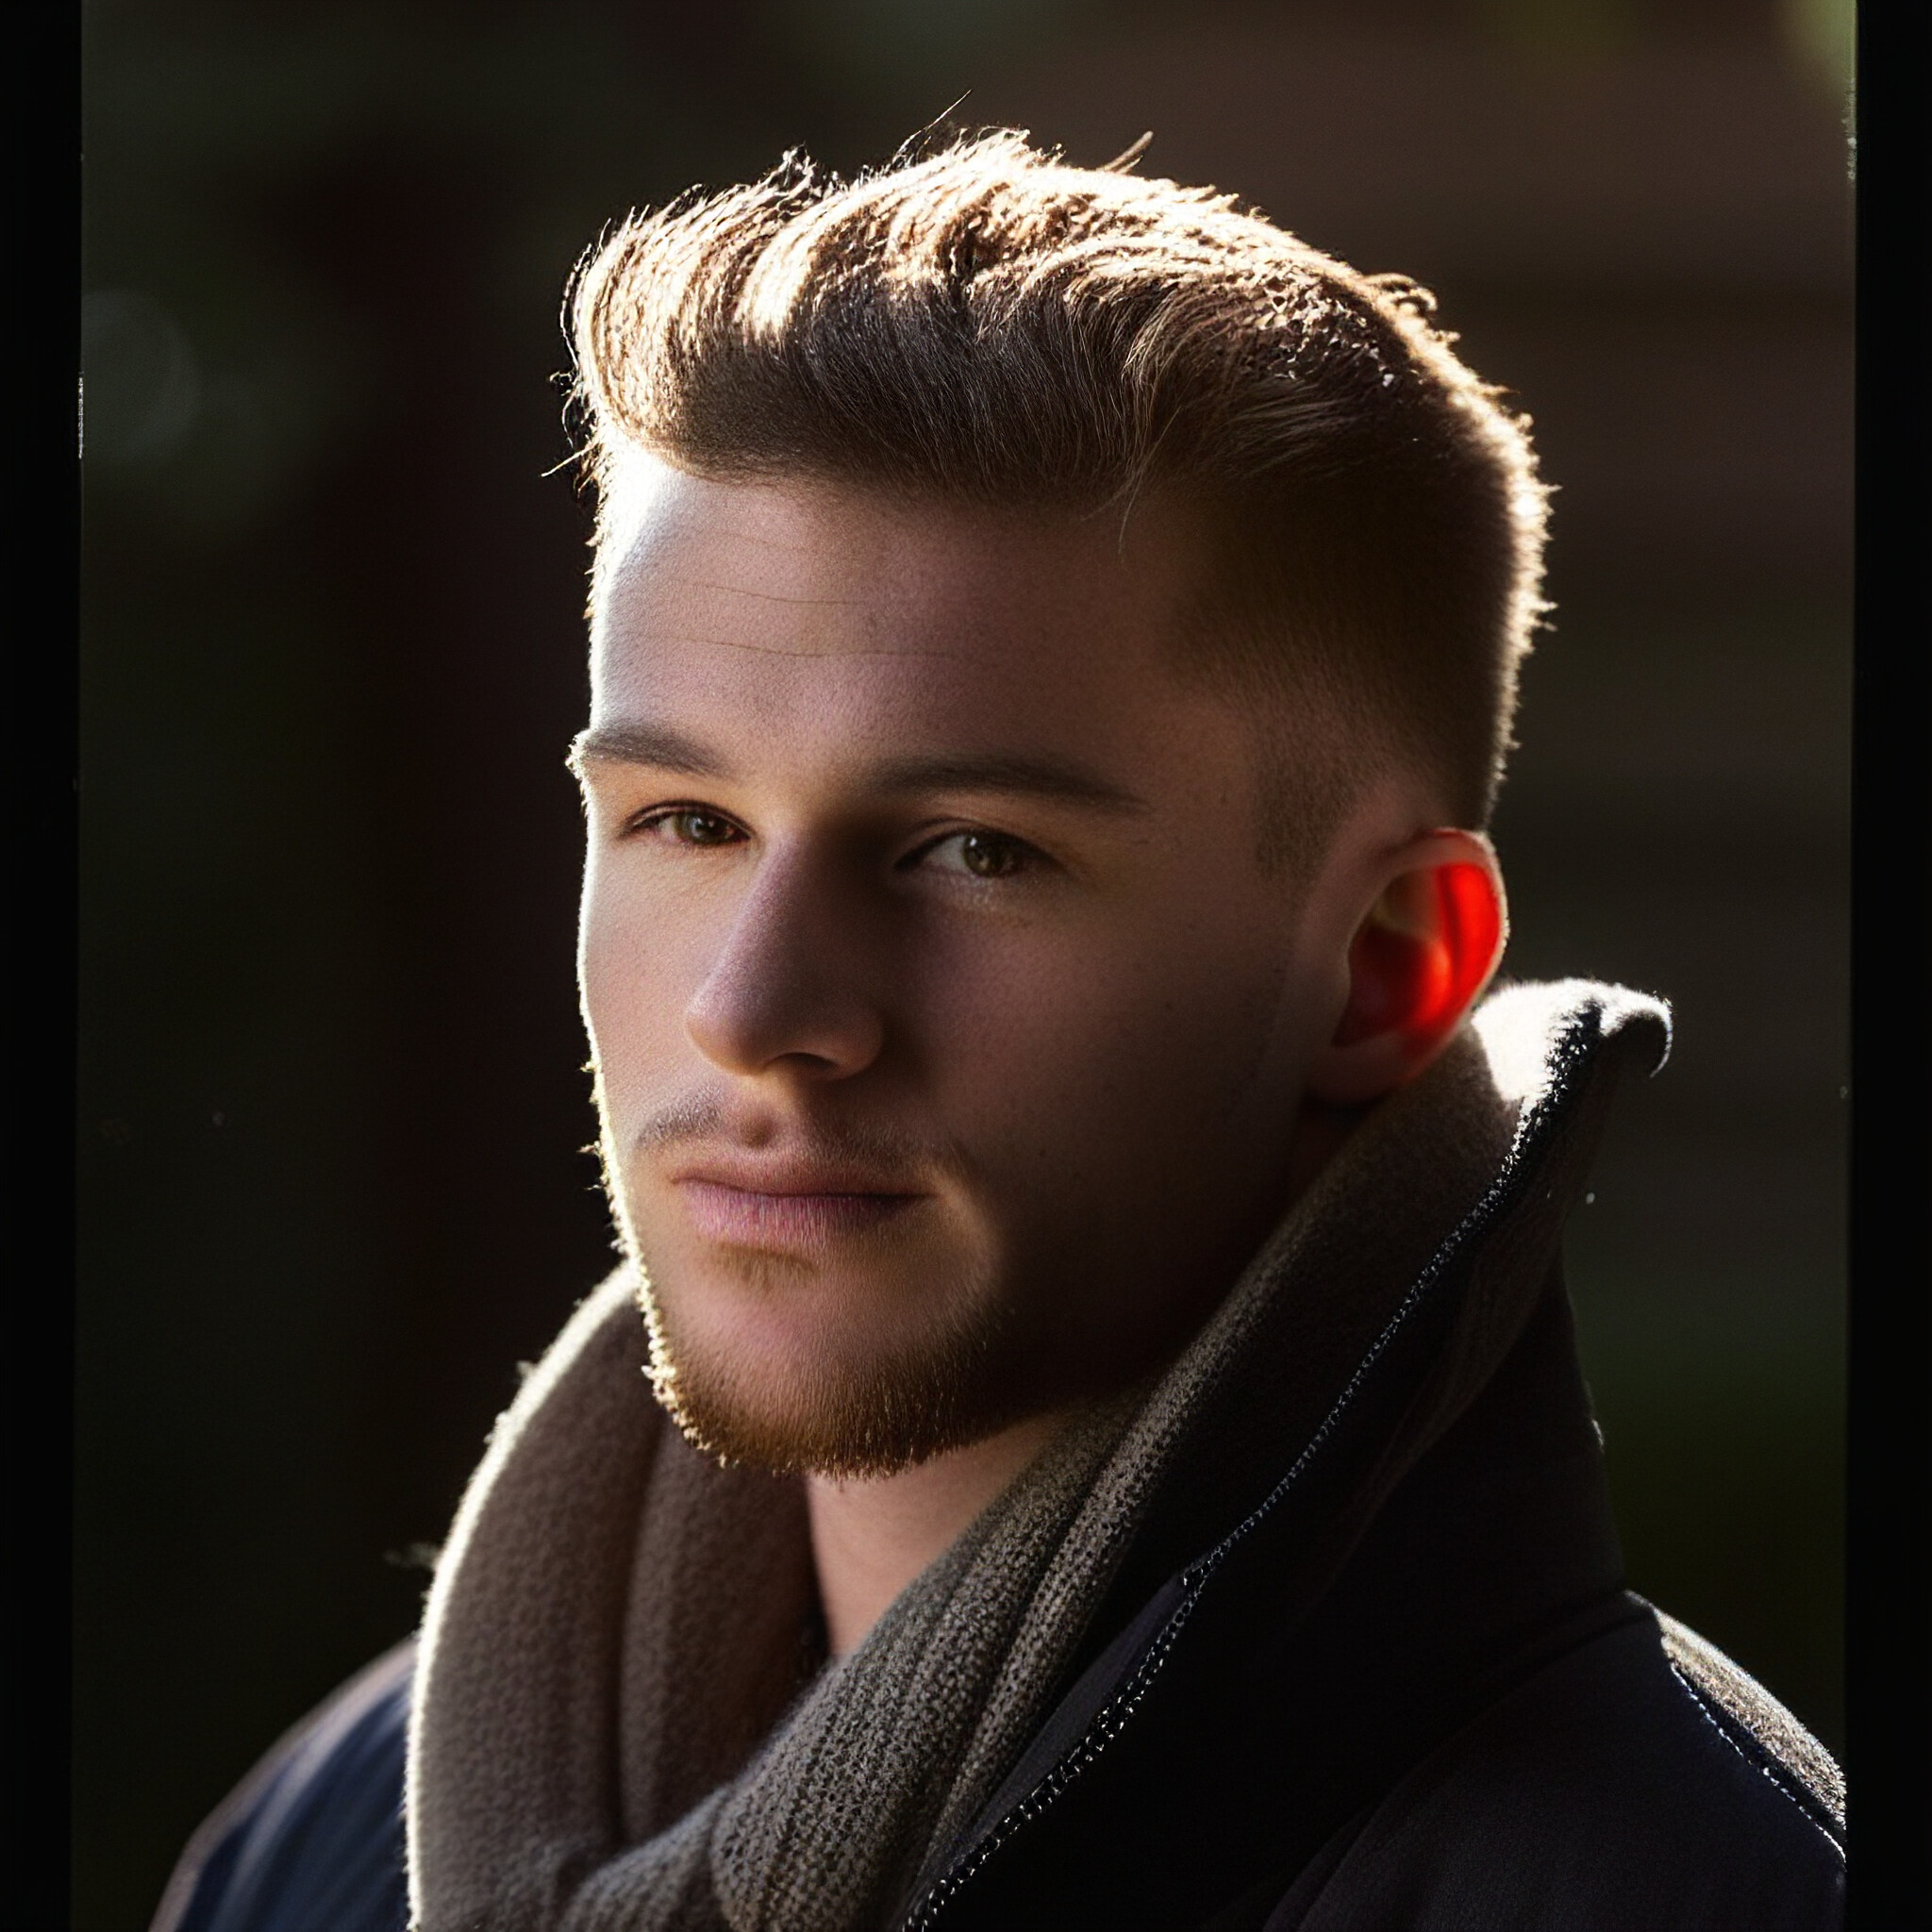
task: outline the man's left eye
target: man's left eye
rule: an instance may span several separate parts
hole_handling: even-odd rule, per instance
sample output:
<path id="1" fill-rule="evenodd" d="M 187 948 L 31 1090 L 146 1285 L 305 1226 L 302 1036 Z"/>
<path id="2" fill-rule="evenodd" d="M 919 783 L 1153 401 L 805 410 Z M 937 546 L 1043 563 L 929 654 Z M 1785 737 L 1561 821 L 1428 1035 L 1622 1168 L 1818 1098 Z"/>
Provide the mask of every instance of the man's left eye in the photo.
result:
<path id="1" fill-rule="evenodd" d="M 637 827 L 674 843 L 702 847 L 723 845 L 737 842 L 742 835 L 735 824 L 721 814 L 702 808 L 685 807 L 656 812 L 642 819 Z"/>
<path id="2" fill-rule="evenodd" d="M 1010 876 L 1026 869 L 1039 856 L 1034 849 L 1016 838 L 989 831 L 971 831 L 952 834 L 926 848 L 922 857 L 925 863 L 949 871 L 962 871 L 977 879 L 993 879 Z"/>

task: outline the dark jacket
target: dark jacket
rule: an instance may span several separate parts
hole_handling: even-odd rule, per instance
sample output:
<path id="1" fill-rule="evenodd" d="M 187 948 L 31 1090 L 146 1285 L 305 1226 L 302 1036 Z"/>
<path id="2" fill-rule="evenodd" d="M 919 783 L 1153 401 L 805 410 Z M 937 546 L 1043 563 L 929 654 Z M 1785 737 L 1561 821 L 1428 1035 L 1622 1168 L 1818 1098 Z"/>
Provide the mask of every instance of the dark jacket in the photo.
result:
<path id="1" fill-rule="evenodd" d="M 1387 1927 L 1628 1932 L 1628 1928 L 1828 1928 L 1839 1924 L 1842 1888 L 1841 1800 L 1835 1765 L 1789 1713 L 1713 1649 L 1624 1590 L 1597 1432 L 1583 1384 L 1554 1239 L 1592 1138 L 1558 1107 L 1514 1150 L 1482 1202 L 1429 1262 L 1389 1329 L 1285 1465 L 1264 1422 L 1203 1441 L 1145 1522 L 1053 1710 L 997 1793 L 902 1914 L 907 1927 L 1141 1926 L 1219 1932 L 1353 1932 Z M 408 1653 L 385 1658 L 280 1746 L 196 1840 L 157 1925 L 166 1932 L 391 1932 L 406 1923 L 400 1816 Z M 1445 1370 L 1468 1285 L 1487 1268 L 1541 1268 L 1534 1315 L 1460 1419 L 1381 1493 L 1376 1471 Z M 1565 1048 L 1581 1067 L 1592 1050 L 1587 1017 Z"/>

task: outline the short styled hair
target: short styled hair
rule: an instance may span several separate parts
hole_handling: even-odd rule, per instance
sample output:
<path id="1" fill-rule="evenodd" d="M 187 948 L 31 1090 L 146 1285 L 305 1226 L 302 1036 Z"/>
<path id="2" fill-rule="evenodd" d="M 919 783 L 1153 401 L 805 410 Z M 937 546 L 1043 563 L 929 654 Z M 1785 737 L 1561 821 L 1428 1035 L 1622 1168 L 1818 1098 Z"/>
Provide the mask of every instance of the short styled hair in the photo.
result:
<path id="1" fill-rule="evenodd" d="M 1223 194 L 1127 171 L 1075 168 L 999 129 L 843 181 L 794 153 L 763 180 L 631 218 L 603 243 L 577 276 L 573 317 L 587 467 L 599 493 L 597 599 L 618 524 L 625 462 L 638 450 L 711 480 L 819 479 L 975 506 L 1122 512 L 1153 491 L 1203 510 L 1211 558 L 1186 628 L 1200 661 L 1252 691 L 1326 699 L 1351 729 L 1344 769 L 1311 749 L 1274 705 L 1264 846 L 1291 858 L 1379 752 L 1421 766 L 1458 824 L 1487 824 L 1509 745 L 1519 665 L 1538 619 L 1546 503 L 1523 419 L 1457 357 L 1426 292 L 1403 276 L 1358 274 Z"/>

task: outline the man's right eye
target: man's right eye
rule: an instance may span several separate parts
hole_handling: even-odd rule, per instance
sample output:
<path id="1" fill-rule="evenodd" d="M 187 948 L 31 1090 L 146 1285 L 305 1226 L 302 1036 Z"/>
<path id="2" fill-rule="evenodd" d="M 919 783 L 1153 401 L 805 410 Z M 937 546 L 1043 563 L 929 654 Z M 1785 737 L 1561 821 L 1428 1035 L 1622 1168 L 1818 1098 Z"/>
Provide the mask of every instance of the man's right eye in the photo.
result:
<path id="1" fill-rule="evenodd" d="M 640 816 L 631 823 L 632 833 L 656 837 L 667 842 L 690 846 L 711 847 L 741 842 L 745 835 L 736 824 L 718 812 L 696 807 L 682 806 L 657 809 Z"/>

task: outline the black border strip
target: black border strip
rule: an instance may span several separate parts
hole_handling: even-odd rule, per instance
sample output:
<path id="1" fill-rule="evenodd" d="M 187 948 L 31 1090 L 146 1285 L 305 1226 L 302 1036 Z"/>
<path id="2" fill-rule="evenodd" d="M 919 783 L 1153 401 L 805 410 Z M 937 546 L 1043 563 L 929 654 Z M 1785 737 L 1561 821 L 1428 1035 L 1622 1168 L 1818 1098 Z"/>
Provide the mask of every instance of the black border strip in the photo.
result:
<path id="1" fill-rule="evenodd" d="M 1925 363 L 1926 239 L 1932 228 L 1924 133 L 1929 84 L 1925 8 L 1904 0 L 1873 0 L 1859 7 L 1857 87 L 1857 511 L 1854 691 L 1851 1159 L 1849 1179 L 1848 1544 L 1846 1730 L 1848 1920 L 1860 1932 L 1924 1925 L 1932 1922 L 1932 920 L 1927 757 L 1932 726 L 1924 561 L 1927 453 L 1932 447 Z"/>
<path id="2" fill-rule="evenodd" d="M 65 1927 L 70 1910 L 75 1111 L 80 498 L 78 436 L 80 250 L 80 8 L 58 3 L 10 12 L 0 123 L 0 251 L 8 277 L 0 320 L 7 463 L 4 765 L 7 792 L 4 1092 L 7 1277 L 0 1293 L 0 1546 L 8 1561 L 0 1615 L 0 1859 L 6 1873 L 8 1925 Z"/>

